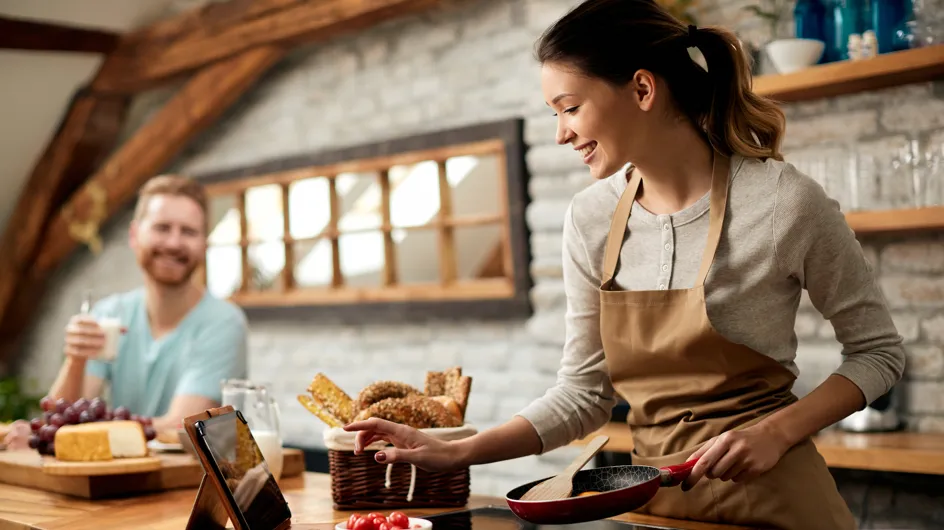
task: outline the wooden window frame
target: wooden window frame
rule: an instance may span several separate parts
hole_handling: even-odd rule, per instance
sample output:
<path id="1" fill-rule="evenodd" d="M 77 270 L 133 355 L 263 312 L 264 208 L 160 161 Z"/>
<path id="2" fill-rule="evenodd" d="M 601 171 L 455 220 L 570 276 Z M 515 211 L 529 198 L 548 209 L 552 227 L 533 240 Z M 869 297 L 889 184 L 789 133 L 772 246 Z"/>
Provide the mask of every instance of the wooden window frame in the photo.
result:
<path id="1" fill-rule="evenodd" d="M 319 237 L 331 238 L 333 246 L 333 281 L 331 286 L 294 290 L 293 269 L 281 275 L 281 288 L 267 293 L 247 291 L 247 275 L 244 271 L 242 287 L 230 297 L 251 319 L 357 321 L 374 320 L 483 319 L 525 317 L 531 315 L 530 236 L 525 216 L 529 198 L 522 119 L 507 120 L 426 133 L 359 146 L 270 160 L 254 165 L 194 176 L 206 186 L 209 197 L 235 194 L 240 215 L 243 271 L 248 270 L 248 248 L 244 189 L 275 183 L 282 184 L 283 209 L 288 209 L 289 183 L 308 177 L 365 171 L 379 171 L 381 188 L 390 183 L 384 177 L 388 167 L 433 159 L 440 164 L 439 181 L 445 181 L 444 161 L 454 156 L 495 153 L 504 172 L 504 205 L 499 205 L 499 215 L 464 216 L 455 221 L 451 220 L 448 198 L 444 199 L 441 186 L 441 207 L 437 218 L 426 227 L 437 230 L 439 248 L 451 248 L 453 226 L 497 225 L 502 227 L 504 275 L 496 279 L 477 280 L 467 283 L 451 281 L 455 279 L 455 251 L 451 253 L 452 262 L 440 258 L 440 288 L 429 285 L 396 285 L 396 261 L 390 259 L 393 251 L 389 209 L 389 194 L 383 194 L 382 225 L 378 230 L 384 234 L 385 265 L 382 274 L 382 286 L 368 290 L 343 288 L 340 280 L 335 179 L 328 177 L 332 213 L 329 227 Z M 287 269 L 292 269 L 294 241 L 289 230 L 289 216 L 284 214 Z"/>

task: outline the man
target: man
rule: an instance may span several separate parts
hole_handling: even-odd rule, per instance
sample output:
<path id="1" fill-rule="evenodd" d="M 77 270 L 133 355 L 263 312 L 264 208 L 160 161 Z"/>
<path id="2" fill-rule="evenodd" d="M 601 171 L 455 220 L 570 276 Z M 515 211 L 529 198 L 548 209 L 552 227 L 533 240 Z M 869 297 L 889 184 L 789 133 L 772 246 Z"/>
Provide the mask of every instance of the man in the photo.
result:
<path id="1" fill-rule="evenodd" d="M 144 287 L 110 296 L 97 303 L 89 315 L 75 315 L 65 329 L 65 361 L 48 395 L 54 399 L 63 398 L 69 401 L 100 396 L 106 382 L 111 386 L 110 406 L 125 406 L 134 414 L 153 417 L 154 428 L 158 432 L 176 428 L 183 417 L 221 405 L 221 379 L 245 378 L 247 324 L 243 312 L 233 304 L 216 298 L 194 282 L 192 276 L 205 260 L 207 241 L 207 197 L 199 183 L 179 176 L 160 176 L 152 179 L 142 188 L 129 233 L 129 244 L 144 275 Z M 105 335 L 96 318 L 118 317 L 125 330 L 119 341 L 118 353 L 113 362 L 97 359 L 105 345 Z M 22 446 L 30 430 L 19 425 L 7 438 L 10 446 Z"/>

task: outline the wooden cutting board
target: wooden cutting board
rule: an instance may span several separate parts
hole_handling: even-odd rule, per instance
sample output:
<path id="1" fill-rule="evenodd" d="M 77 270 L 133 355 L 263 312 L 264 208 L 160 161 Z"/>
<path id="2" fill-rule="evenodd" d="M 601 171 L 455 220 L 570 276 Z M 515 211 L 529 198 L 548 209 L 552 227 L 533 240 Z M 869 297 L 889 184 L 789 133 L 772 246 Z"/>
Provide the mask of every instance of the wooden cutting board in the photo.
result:
<path id="1" fill-rule="evenodd" d="M 187 453 L 158 453 L 153 456 L 161 465 L 156 469 L 118 474 L 95 475 L 53 474 L 43 471 L 48 462 L 56 463 L 54 458 L 40 456 L 36 451 L 0 451 L 0 483 L 4 483 L 90 499 L 114 498 L 153 492 L 184 488 L 196 488 L 205 474 L 198 461 Z M 302 474 L 305 470 L 304 455 L 301 450 L 285 448 L 283 452 L 283 477 L 287 478 Z"/>
<path id="2" fill-rule="evenodd" d="M 138 458 L 122 458 L 109 461 L 91 462 L 65 462 L 52 459 L 43 459 L 42 470 L 45 474 L 69 476 L 92 476 L 115 475 L 159 471 L 162 467 L 161 459 L 151 456 Z"/>

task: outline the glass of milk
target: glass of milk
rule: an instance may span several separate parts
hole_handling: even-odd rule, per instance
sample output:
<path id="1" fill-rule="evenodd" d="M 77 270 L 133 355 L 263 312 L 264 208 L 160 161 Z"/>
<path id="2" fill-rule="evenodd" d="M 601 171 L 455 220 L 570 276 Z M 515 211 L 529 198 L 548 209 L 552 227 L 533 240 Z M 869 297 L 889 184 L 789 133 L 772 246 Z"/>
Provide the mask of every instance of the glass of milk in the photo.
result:
<path id="1" fill-rule="evenodd" d="M 265 384 L 252 382 L 247 380 L 231 380 L 222 381 L 222 406 L 231 406 L 236 410 L 240 411 L 246 420 L 251 433 L 265 460 L 270 472 L 276 479 L 280 478 L 283 466 L 282 443 L 280 428 L 280 414 L 278 406 Z"/>
<path id="2" fill-rule="evenodd" d="M 120 319 L 116 317 L 106 317 L 97 317 L 96 322 L 103 332 L 105 337 L 104 345 L 98 357 L 99 359 L 107 361 L 112 361 L 116 358 L 118 350 L 118 345 L 121 334 L 122 324 Z"/>

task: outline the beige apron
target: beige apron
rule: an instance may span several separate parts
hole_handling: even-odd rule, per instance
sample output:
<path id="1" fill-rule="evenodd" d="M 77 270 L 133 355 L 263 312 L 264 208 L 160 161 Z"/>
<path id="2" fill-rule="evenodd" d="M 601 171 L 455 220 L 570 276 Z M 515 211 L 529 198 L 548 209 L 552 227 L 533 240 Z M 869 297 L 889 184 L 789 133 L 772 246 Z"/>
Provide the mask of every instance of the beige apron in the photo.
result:
<path id="1" fill-rule="evenodd" d="M 615 212 L 606 246 L 601 291 L 601 331 L 607 365 L 615 388 L 630 404 L 629 423 L 634 441 L 633 464 L 663 466 L 683 463 L 703 442 L 726 431 L 748 426 L 797 399 L 791 391 L 795 376 L 778 362 L 743 345 L 730 342 L 713 329 L 706 312 L 704 283 L 721 237 L 728 190 L 730 159 L 716 154 L 710 197 L 710 228 L 702 262 L 694 287 L 680 290 L 623 291 L 614 286 L 613 280 L 631 209 L 640 184 L 639 171 L 634 171 Z M 792 530 L 852 529 L 857 526 L 822 458 L 809 439 L 791 448 L 774 468 L 747 484 L 703 478 L 691 491 L 683 492 L 680 487 L 664 488 L 639 511 L 668 517 Z"/>

